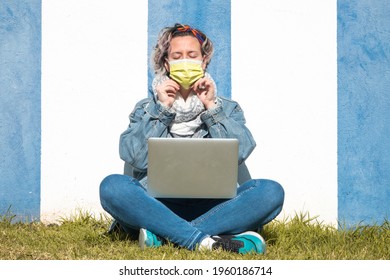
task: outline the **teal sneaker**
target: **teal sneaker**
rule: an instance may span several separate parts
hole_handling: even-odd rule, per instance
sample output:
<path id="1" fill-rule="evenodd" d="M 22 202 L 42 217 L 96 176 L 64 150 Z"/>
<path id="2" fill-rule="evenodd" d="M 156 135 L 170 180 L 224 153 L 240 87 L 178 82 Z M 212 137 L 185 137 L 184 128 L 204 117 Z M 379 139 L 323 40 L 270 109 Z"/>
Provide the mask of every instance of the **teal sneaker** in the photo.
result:
<path id="1" fill-rule="evenodd" d="M 248 231 L 243 233 L 235 235 L 230 235 L 214 236 L 210 237 L 216 241 L 212 245 L 212 249 L 216 249 L 220 248 L 227 251 L 243 254 L 251 253 L 264 254 L 266 249 L 266 244 L 264 239 L 257 233 L 252 231 Z"/>
<path id="2" fill-rule="evenodd" d="M 139 244 L 142 250 L 146 248 L 147 247 L 159 247 L 163 245 L 164 244 L 164 240 L 160 237 L 145 229 L 141 228 L 139 234 Z"/>

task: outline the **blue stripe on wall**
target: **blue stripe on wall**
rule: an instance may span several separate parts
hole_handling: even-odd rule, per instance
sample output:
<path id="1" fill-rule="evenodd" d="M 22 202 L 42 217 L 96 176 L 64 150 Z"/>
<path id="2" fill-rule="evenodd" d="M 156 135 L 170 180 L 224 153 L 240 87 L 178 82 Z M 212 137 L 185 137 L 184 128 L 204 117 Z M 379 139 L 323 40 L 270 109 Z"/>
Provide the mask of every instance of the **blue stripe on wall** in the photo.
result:
<path id="1" fill-rule="evenodd" d="M 211 1 L 205 0 L 148 0 L 148 57 L 149 57 L 157 41 L 158 35 L 161 29 L 168 26 L 172 26 L 176 23 L 180 23 L 187 24 L 203 31 L 210 37 L 214 44 L 215 50 L 211 63 L 208 68 L 208 72 L 213 76 L 216 82 L 219 96 L 231 97 L 231 2 L 226 0 L 215 0 Z M 154 75 L 153 69 L 149 67 L 148 77 L 150 85 Z"/>
<path id="2" fill-rule="evenodd" d="M 369 1 L 347 0 L 338 0 L 338 149 L 338 168 L 339 176 L 338 180 L 339 194 L 339 221 L 349 226 L 355 225 L 359 223 L 366 224 L 380 223 L 390 218 L 390 89 L 390 7 L 387 1 L 373 0 Z"/>
<path id="3" fill-rule="evenodd" d="M 40 156 L 41 132 L 41 1 L 35 0 L 14 1 L 10 0 L 1 0 L 0 5 L 0 215 L 6 214 L 9 208 L 12 215 L 16 215 L 20 221 L 39 219 L 40 207 Z"/>

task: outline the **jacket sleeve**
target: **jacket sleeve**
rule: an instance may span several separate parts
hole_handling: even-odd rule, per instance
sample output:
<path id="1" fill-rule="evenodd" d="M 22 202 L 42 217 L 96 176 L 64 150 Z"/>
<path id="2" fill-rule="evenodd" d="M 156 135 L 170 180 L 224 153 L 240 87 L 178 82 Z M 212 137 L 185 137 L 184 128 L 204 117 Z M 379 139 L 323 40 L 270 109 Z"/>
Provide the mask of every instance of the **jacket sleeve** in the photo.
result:
<path id="1" fill-rule="evenodd" d="M 246 126 L 246 121 L 242 110 L 239 104 L 233 101 L 221 101 L 229 104 L 223 105 L 220 104 L 213 108 L 206 111 L 202 116 L 202 120 L 208 128 L 210 136 L 213 138 L 234 138 L 239 140 L 239 164 L 240 164 L 247 159 L 256 146 L 255 141 L 250 131 Z"/>
<path id="2" fill-rule="evenodd" d="M 175 114 L 169 111 L 169 109 L 158 102 L 154 102 L 152 98 L 142 100 L 138 103 L 136 105 L 129 117 L 130 123 L 128 127 L 120 136 L 120 140 L 119 151 L 121 159 L 130 164 L 134 168 L 140 171 L 145 171 L 147 168 L 147 139 L 151 137 L 166 137 L 168 133 L 168 127 L 174 118 Z"/>

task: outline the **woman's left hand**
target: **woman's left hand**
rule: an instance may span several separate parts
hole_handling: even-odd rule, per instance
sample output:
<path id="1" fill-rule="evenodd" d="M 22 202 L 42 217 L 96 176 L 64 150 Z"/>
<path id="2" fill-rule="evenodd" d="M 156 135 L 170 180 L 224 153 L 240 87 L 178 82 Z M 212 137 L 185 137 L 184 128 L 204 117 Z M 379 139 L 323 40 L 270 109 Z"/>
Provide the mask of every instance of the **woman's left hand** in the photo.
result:
<path id="1" fill-rule="evenodd" d="M 191 88 L 197 95 L 207 110 L 215 106 L 215 88 L 214 84 L 209 78 L 203 77 L 194 83 Z"/>

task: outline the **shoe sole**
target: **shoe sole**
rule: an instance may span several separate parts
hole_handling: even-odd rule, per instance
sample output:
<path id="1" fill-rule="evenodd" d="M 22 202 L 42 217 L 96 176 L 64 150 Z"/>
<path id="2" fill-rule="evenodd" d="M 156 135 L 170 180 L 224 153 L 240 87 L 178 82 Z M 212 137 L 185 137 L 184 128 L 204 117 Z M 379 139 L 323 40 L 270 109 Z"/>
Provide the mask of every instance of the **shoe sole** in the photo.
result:
<path id="1" fill-rule="evenodd" d="M 147 246 L 146 245 L 147 234 L 147 230 L 142 228 L 141 228 L 139 233 L 139 237 L 138 239 L 140 248 L 142 249 L 140 250 L 144 250 Z"/>

